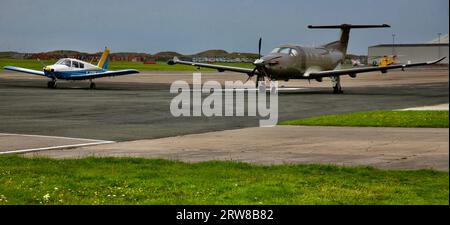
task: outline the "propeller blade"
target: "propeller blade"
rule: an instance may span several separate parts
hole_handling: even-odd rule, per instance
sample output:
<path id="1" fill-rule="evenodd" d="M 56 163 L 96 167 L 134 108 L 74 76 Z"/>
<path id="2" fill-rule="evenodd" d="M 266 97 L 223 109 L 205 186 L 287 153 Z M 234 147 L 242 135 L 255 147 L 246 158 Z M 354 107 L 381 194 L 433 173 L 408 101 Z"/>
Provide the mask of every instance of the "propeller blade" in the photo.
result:
<path id="1" fill-rule="evenodd" d="M 255 84 L 256 82 L 256 88 L 258 88 L 259 81 L 260 79 L 260 75 L 257 75 L 256 80 Z"/>
<path id="2" fill-rule="evenodd" d="M 38 57 L 37 60 L 42 66 L 42 67 L 46 67 L 46 66 Z"/>
<path id="3" fill-rule="evenodd" d="M 257 69 L 256 67 L 255 67 L 252 72 L 248 74 L 248 79 L 244 82 L 247 82 L 254 76 Z"/>
<path id="4" fill-rule="evenodd" d="M 253 77 L 254 76 L 256 71 L 257 71 L 257 67 L 255 67 L 251 73 L 251 77 Z"/>
<path id="5" fill-rule="evenodd" d="M 258 52 L 258 54 L 259 58 L 258 56 L 259 60 L 261 58 L 261 54 L 262 42 L 262 38 L 259 39 Z"/>

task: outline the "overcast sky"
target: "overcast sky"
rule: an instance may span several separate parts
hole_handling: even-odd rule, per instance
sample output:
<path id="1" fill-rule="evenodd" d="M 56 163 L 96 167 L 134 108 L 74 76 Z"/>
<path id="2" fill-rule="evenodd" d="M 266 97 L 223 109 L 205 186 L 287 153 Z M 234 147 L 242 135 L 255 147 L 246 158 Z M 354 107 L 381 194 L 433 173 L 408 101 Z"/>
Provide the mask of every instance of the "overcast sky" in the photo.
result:
<path id="1" fill-rule="evenodd" d="M 309 30 L 305 27 L 309 24 L 317 25 L 349 23 L 358 24 L 378 24 L 387 23 L 393 26 L 389 29 L 355 30 L 351 33 L 349 53 L 367 54 L 367 46 L 384 43 L 392 43 L 392 34 L 396 33 L 396 43 L 421 43 L 429 41 L 437 37 L 437 33 L 448 33 L 449 21 L 449 0 L 281 0 L 171 0 L 167 1 L 151 0 L 70 0 L 0 0 L 0 51 L 36 52 L 63 49 L 91 52 L 101 51 L 104 46 L 108 46 L 113 52 L 125 51 L 154 53 L 166 50 L 189 54 L 209 49 L 223 49 L 227 51 L 256 52 L 259 36 L 263 37 L 263 53 L 268 53 L 275 45 L 286 44 L 317 45 L 336 40 L 340 32 L 332 30 Z"/>

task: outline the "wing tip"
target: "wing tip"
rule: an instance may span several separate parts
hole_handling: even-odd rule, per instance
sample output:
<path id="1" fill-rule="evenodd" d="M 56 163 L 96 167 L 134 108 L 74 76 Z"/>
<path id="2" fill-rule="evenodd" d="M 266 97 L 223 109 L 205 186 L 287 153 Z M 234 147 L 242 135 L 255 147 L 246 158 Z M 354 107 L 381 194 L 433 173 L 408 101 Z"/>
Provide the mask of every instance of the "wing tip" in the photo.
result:
<path id="1" fill-rule="evenodd" d="M 442 58 L 432 61 L 431 61 L 427 63 L 431 65 L 436 64 L 446 59 L 448 57 L 442 57 Z"/>
<path id="2" fill-rule="evenodd" d="M 177 64 L 177 63 L 179 60 L 179 58 L 175 56 L 174 55 L 173 59 L 168 60 L 167 64 L 169 65 L 173 65 Z"/>

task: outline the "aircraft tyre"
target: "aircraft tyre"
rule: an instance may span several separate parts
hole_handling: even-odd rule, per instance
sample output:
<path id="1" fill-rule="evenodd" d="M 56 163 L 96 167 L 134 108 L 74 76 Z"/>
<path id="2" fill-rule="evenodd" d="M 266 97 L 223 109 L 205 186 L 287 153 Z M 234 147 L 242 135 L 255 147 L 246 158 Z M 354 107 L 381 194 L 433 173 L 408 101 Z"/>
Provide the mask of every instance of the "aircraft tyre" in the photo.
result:
<path id="1" fill-rule="evenodd" d="M 56 88 L 57 84 L 56 85 L 56 81 L 48 81 L 47 86 L 48 88 L 52 88 L 52 89 Z"/>
<path id="2" fill-rule="evenodd" d="M 343 92 L 341 88 L 337 87 L 333 87 L 333 93 L 336 94 L 343 94 Z"/>

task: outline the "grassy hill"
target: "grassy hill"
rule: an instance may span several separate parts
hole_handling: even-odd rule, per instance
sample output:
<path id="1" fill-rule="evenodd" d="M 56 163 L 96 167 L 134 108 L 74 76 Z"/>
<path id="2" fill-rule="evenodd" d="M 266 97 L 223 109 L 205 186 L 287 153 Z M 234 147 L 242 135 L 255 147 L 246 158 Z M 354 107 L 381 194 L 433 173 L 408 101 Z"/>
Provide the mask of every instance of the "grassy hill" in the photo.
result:
<path id="1" fill-rule="evenodd" d="M 159 52 L 155 54 L 146 53 L 128 52 L 117 52 L 111 53 L 111 57 L 113 61 L 117 59 L 125 60 L 138 57 L 138 58 L 147 60 L 166 61 L 174 57 L 185 58 L 189 59 L 193 57 L 213 57 L 236 58 L 253 58 L 257 59 L 258 55 L 253 53 L 242 53 L 236 52 L 230 53 L 226 52 L 228 51 L 217 49 L 199 52 L 199 53 L 188 55 L 184 55 L 177 52 L 171 51 L 165 51 Z M 12 51 L 4 52 L 0 52 L 0 58 L 9 59 L 33 59 L 37 58 L 46 59 L 58 59 L 64 57 L 82 58 L 83 59 L 94 57 L 99 57 L 101 54 L 101 52 L 94 53 L 90 53 L 82 52 L 71 50 L 54 50 L 54 51 L 35 53 L 21 53 Z"/>
<path id="2" fill-rule="evenodd" d="M 223 50 L 209 50 L 201 52 L 200 52 L 196 54 L 195 55 L 195 56 L 206 57 L 225 57 L 229 55 L 229 53 Z"/>

